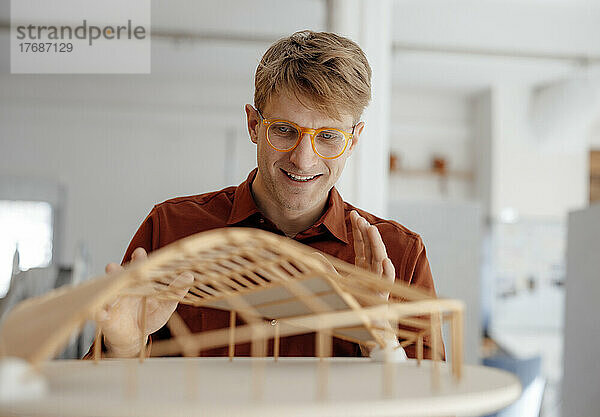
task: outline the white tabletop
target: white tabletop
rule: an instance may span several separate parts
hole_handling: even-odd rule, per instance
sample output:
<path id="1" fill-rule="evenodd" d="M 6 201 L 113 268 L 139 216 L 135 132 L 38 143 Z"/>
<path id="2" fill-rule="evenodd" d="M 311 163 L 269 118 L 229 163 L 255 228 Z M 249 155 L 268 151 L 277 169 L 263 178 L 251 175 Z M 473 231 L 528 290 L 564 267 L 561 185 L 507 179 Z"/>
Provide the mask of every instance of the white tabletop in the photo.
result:
<path id="1" fill-rule="evenodd" d="M 187 416 L 413 416 L 476 416 L 500 409 L 515 401 L 522 389 L 516 377 L 501 370 L 479 366 L 465 366 L 463 377 L 458 383 L 451 374 L 449 364 L 441 363 L 439 387 L 432 386 L 431 362 L 425 360 L 419 367 L 414 360 L 388 365 L 365 359 L 349 359 L 335 358 L 322 361 L 312 358 L 281 358 L 276 362 L 271 358 L 262 359 L 236 358 L 231 362 L 224 358 L 151 358 L 141 364 L 136 360 L 105 360 L 95 365 L 92 361 L 51 361 L 44 366 L 43 372 L 51 390 L 44 398 L 0 404 L 0 415 L 55 416 Z M 392 390 L 384 393 L 384 380 L 393 381 Z M 327 380 L 317 378 L 320 373 L 327 375 Z"/>

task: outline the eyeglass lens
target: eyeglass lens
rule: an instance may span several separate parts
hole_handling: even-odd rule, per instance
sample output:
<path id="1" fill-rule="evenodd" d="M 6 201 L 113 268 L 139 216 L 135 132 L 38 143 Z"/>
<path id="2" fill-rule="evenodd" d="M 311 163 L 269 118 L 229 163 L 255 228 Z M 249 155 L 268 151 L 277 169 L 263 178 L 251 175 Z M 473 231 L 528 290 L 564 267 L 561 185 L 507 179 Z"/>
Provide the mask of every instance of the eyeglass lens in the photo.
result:
<path id="1" fill-rule="evenodd" d="M 294 125 L 283 122 L 277 122 L 270 125 L 268 131 L 268 139 L 272 146 L 282 151 L 287 151 L 294 147 L 299 138 L 300 132 Z M 329 129 L 318 132 L 314 139 L 315 148 L 318 154 L 324 157 L 333 157 L 339 155 L 345 147 L 345 137 L 342 132 L 334 129 Z"/>

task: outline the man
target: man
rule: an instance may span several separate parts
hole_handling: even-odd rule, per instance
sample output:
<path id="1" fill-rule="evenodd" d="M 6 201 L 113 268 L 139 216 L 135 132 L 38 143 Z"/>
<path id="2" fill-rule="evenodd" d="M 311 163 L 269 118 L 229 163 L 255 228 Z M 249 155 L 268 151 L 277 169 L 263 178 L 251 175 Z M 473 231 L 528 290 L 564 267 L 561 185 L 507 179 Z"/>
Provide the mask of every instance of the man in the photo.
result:
<path id="1" fill-rule="evenodd" d="M 257 167 L 241 185 L 206 194 L 177 198 L 156 205 L 134 235 L 122 263 L 144 259 L 149 252 L 192 234 L 220 227 L 253 227 L 284 235 L 373 272 L 390 281 L 399 280 L 433 291 L 433 281 L 421 237 L 396 223 L 380 219 L 343 201 L 334 187 L 360 138 L 364 125 L 359 118 L 370 100 L 371 69 L 363 52 L 354 42 L 334 34 L 303 31 L 275 42 L 264 55 L 256 71 L 254 105 L 245 105 L 249 137 L 257 145 Z M 137 298 L 122 298 L 99 314 L 98 319 L 104 333 L 104 348 L 106 356 L 129 357 L 136 355 L 142 347 L 140 338 L 141 304 Z M 168 330 L 164 326 L 175 309 L 193 333 L 229 326 L 229 313 L 220 310 L 152 300 L 147 308 L 145 335 L 155 333 L 154 338 L 168 337 Z M 282 338 L 280 342 L 280 356 L 314 356 L 314 336 L 309 334 Z M 356 344 L 334 338 L 333 351 L 334 356 L 361 356 L 361 351 Z M 181 287 L 182 298 L 194 279 L 183 274 L 174 284 Z M 227 348 L 205 350 L 202 355 L 227 355 Z M 236 346 L 236 355 L 249 355 L 249 344 Z M 106 269 L 108 273 L 121 269 L 119 265 L 109 264 Z M 406 352 L 414 357 L 414 348 Z M 390 294 L 378 294 L 387 299 Z"/>

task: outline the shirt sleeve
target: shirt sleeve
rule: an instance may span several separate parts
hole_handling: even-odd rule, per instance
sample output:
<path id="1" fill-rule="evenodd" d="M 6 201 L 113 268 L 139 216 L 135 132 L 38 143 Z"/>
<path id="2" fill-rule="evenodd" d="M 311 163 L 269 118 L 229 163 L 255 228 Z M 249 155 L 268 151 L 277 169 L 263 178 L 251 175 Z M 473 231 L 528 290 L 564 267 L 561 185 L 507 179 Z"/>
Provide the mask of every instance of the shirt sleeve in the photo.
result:
<path id="1" fill-rule="evenodd" d="M 142 223 L 133 237 L 126 251 L 122 261 L 122 265 L 131 261 L 131 257 L 134 250 L 139 247 L 143 248 L 149 253 L 159 247 L 159 238 L 160 222 L 158 208 L 155 206 Z"/>
<path id="2" fill-rule="evenodd" d="M 432 275 L 428 259 L 426 254 L 426 250 L 421 238 L 419 236 L 415 241 L 415 242 L 411 251 L 412 254 L 407 261 L 405 272 L 408 278 L 408 282 L 409 284 L 420 288 L 429 291 L 435 295 L 436 292 Z"/>

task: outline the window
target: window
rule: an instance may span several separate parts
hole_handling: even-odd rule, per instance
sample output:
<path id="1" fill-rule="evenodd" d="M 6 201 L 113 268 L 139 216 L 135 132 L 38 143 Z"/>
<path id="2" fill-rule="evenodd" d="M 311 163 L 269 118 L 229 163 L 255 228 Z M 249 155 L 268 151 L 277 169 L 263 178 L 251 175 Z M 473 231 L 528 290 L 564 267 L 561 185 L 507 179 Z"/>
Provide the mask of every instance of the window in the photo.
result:
<path id="1" fill-rule="evenodd" d="M 13 265 L 13 257 L 17 248 L 19 255 L 19 270 L 26 270 L 31 268 L 48 266 L 52 260 L 53 224 L 53 211 L 50 203 L 37 201 L 20 201 L 0 200 L 0 259 L 0 297 L 5 296 L 9 288 Z"/>

